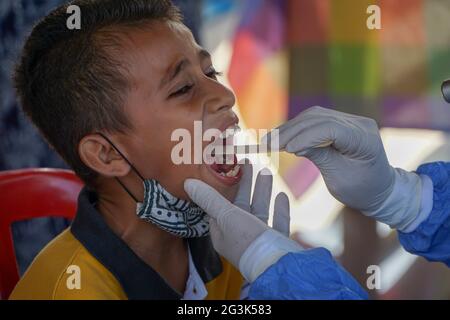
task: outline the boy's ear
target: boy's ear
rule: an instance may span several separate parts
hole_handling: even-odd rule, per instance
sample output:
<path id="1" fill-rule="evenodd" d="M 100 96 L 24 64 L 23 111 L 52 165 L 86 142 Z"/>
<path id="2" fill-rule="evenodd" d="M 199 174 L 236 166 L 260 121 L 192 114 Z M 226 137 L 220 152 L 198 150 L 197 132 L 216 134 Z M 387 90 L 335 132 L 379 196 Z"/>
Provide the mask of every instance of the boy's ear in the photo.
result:
<path id="1" fill-rule="evenodd" d="M 127 162 L 114 148 L 111 144 L 98 134 L 91 134 L 82 138 L 78 146 L 79 155 L 84 164 L 91 169 L 100 174 L 107 177 L 124 177 L 130 172 L 131 168 Z"/>

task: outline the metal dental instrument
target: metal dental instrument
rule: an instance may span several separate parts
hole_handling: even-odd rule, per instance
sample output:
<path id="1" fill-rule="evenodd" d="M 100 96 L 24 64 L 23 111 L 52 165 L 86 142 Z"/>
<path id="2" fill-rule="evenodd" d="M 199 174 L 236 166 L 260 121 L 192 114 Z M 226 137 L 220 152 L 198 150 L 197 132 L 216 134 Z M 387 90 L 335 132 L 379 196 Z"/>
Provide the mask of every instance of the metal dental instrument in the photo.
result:
<path id="1" fill-rule="evenodd" d="M 281 152 L 285 151 L 284 148 L 277 149 L 273 150 L 270 149 L 270 143 L 266 144 L 268 145 L 256 144 L 243 145 L 225 146 L 218 146 L 215 150 L 215 155 L 218 156 L 224 155 L 245 154 L 267 154 L 275 152 Z M 446 102 L 450 104 L 450 79 L 447 79 L 442 83 L 441 88 L 442 94 Z M 333 141 L 328 141 L 313 147 L 316 148 L 324 148 L 329 146 L 333 144 Z M 238 132 L 240 131 L 240 127 L 236 125 L 234 129 Z"/>
<path id="2" fill-rule="evenodd" d="M 222 155 L 241 154 L 265 154 L 277 152 L 285 152 L 284 148 L 273 150 L 270 149 L 270 145 L 254 144 L 252 145 L 241 145 L 227 146 L 223 147 L 219 146 L 215 149 L 215 155 L 218 156 Z M 321 144 L 314 147 L 315 148 L 324 148 L 329 146 L 333 144 L 332 140 Z"/>

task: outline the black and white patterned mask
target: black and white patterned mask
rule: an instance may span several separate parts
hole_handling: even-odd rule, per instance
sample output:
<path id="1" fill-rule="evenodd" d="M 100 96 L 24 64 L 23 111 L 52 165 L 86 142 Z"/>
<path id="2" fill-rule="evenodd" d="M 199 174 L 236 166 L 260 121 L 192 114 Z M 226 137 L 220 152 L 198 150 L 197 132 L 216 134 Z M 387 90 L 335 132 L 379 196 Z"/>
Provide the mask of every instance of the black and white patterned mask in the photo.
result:
<path id="1" fill-rule="evenodd" d="M 159 184 L 156 180 L 150 179 L 145 179 L 134 166 L 112 142 L 108 137 L 101 133 L 97 133 L 109 142 L 113 147 L 124 159 L 130 165 L 132 169 L 140 178 L 143 182 L 144 188 L 144 199 L 141 204 L 137 199 L 120 180 L 116 178 L 119 183 L 130 196 L 136 201 L 137 205 L 136 214 L 143 220 L 154 224 L 163 230 L 179 237 L 188 238 L 202 237 L 209 234 L 209 220 L 206 212 L 194 203 L 189 201 L 180 199 L 172 195 Z"/>
<path id="2" fill-rule="evenodd" d="M 144 201 L 137 204 L 137 214 L 141 219 L 154 224 L 166 231 L 179 237 L 186 238 L 203 237 L 209 233 L 209 223 L 207 214 L 198 206 L 195 203 L 177 198 L 172 195 L 166 190 L 155 180 L 144 180 Z"/>

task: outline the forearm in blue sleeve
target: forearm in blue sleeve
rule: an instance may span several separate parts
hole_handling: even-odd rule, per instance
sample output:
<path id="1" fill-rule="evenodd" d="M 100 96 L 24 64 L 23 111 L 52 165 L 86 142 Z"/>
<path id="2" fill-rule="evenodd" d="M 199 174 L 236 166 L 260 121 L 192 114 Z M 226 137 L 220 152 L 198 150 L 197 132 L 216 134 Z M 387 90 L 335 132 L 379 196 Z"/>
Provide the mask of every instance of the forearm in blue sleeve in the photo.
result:
<path id="1" fill-rule="evenodd" d="M 400 242 L 407 251 L 417 255 L 425 257 L 428 261 L 439 261 L 444 263 L 450 267 L 450 163 L 440 162 L 421 165 L 416 172 L 422 175 L 426 175 L 430 177 L 433 183 L 433 208 L 427 219 L 420 224 L 413 232 L 407 233 L 398 232 Z"/>
<path id="2" fill-rule="evenodd" d="M 335 261 L 329 251 L 323 248 L 317 248 L 294 253 L 288 253 L 271 266 L 254 281 L 251 285 L 249 293 L 249 299 L 256 300 L 353 300 L 368 299 L 368 295 L 352 276 Z"/>

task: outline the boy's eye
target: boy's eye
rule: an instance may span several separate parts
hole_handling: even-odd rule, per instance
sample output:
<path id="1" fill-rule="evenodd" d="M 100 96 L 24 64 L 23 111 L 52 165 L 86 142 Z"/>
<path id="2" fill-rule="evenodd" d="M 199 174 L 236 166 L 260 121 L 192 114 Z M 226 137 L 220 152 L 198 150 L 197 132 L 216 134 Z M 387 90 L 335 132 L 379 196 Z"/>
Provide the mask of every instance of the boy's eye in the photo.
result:
<path id="1" fill-rule="evenodd" d="M 170 97 L 175 97 L 183 95 L 189 92 L 193 87 L 193 85 L 187 85 L 183 87 L 170 95 Z"/>
<path id="2" fill-rule="evenodd" d="M 169 97 L 175 97 L 183 95 L 189 93 L 189 91 L 195 86 L 193 85 L 185 85 L 180 89 L 170 95 Z M 217 77 L 222 75 L 224 73 L 216 71 L 213 67 L 209 72 L 206 73 L 206 76 L 215 80 L 217 80 Z"/>

